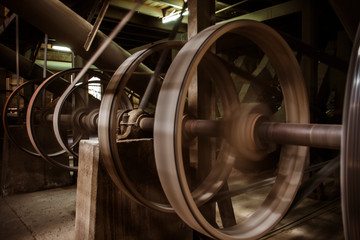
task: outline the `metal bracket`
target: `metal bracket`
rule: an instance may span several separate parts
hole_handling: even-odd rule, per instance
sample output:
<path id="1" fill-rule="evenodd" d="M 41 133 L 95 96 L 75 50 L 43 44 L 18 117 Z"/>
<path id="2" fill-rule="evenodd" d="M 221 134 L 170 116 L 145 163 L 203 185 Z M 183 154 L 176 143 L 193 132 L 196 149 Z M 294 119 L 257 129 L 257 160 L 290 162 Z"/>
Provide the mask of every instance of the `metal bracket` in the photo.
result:
<path id="1" fill-rule="evenodd" d="M 101 8 L 96 20 L 92 29 L 88 36 L 84 45 L 84 49 L 87 51 L 89 50 L 94 38 L 95 38 L 97 32 L 103 19 L 108 8 L 110 3 L 110 0 L 104 0 Z"/>

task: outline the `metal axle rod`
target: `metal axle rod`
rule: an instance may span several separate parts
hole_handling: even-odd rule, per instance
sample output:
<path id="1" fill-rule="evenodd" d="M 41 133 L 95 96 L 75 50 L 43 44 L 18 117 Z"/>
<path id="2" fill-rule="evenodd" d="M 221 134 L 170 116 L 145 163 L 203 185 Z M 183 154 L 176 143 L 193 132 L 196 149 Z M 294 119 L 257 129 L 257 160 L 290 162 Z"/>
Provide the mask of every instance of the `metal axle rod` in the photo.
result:
<path id="1" fill-rule="evenodd" d="M 259 124 L 253 131 L 255 136 L 263 143 L 272 143 L 281 144 L 298 145 L 321 148 L 334 149 L 340 149 L 342 129 L 342 125 L 318 124 L 279 123 L 277 122 L 264 122 Z M 226 125 L 224 121 L 218 120 L 204 120 L 184 119 L 184 135 L 191 138 L 198 136 L 207 137 L 217 137 L 224 136 Z M 81 115 L 81 119 L 79 121 L 80 126 L 87 127 L 87 129 L 92 129 L 96 128 L 98 115 L 93 113 Z M 139 127 L 145 131 L 152 131 L 154 124 L 154 118 L 148 117 L 140 118 Z M 72 121 L 71 115 L 65 115 L 60 117 L 63 123 Z M 45 117 L 48 121 L 52 121 L 52 113 Z M 236 129 L 232 129 L 231 131 L 236 131 Z M 93 124 L 88 124 L 89 121 Z"/>
<path id="2" fill-rule="evenodd" d="M 318 124 L 305 124 L 289 123 L 267 122 L 263 122 L 258 125 L 258 127 L 253 130 L 254 134 L 258 136 L 258 138 L 261 142 L 268 143 L 298 145 L 321 148 L 334 149 L 340 149 L 342 129 L 342 125 Z M 225 122 L 218 120 L 197 120 L 189 119 L 184 121 L 184 131 L 187 136 L 198 136 L 217 137 L 223 135 L 226 127 Z M 147 131 L 151 131 L 153 128 L 153 118 L 144 118 L 140 120 L 140 128 Z M 230 131 L 237 131 L 234 129 Z"/>
<path id="3" fill-rule="evenodd" d="M 90 132 L 96 132 L 97 128 L 98 120 L 98 110 L 96 109 L 94 110 L 89 112 L 81 111 L 74 115 L 75 114 L 61 114 L 59 119 L 61 123 L 67 126 L 69 126 L 73 125 L 77 127 L 81 128 Z M 54 114 L 47 114 L 44 119 L 48 122 L 53 122 Z"/>
<path id="4" fill-rule="evenodd" d="M 341 138 L 342 132 L 342 125 L 316 124 L 307 124 L 285 123 L 265 122 L 260 124 L 257 130 L 258 138 L 263 142 L 271 142 L 279 144 L 285 144 L 300 145 L 321 148 L 340 149 Z"/>

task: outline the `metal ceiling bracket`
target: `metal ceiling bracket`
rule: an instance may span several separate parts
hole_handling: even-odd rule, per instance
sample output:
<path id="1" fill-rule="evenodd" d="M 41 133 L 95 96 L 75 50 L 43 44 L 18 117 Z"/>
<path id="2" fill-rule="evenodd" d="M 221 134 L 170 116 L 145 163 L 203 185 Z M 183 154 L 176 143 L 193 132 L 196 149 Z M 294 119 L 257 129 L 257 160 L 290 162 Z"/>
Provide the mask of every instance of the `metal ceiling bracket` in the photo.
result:
<path id="1" fill-rule="evenodd" d="M 88 51 L 94 39 L 102 21 L 109 6 L 110 2 L 110 0 L 104 0 L 102 6 L 95 22 L 93 27 L 88 36 L 84 45 L 84 49 L 87 51 Z"/>

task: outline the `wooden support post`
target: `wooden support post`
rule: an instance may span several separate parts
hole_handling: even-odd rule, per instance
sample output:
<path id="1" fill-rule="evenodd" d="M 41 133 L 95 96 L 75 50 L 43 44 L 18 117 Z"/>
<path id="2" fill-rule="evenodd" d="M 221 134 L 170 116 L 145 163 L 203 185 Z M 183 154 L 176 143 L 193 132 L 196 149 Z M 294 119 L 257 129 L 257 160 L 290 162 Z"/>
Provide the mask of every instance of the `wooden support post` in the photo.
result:
<path id="1" fill-rule="evenodd" d="M 208 77 L 206 77 L 206 69 L 198 69 L 190 84 L 188 92 L 188 102 L 189 112 L 194 116 L 200 119 L 216 119 L 216 102 L 214 89 Z M 202 181 L 206 176 L 211 168 L 211 164 L 216 158 L 216 140 L 205 137 L 199 137 L 194 139 L 189 148 L 190 166 L 195 169 L 196 174 L 194 177 L 195 181 Z M 188 38 L 190 39 L 205 28 L 215 24 L 215 1 L 193 0 L 188 2 L 189 15 L 188 22 Z M 226 199 L 217 203 L 220 211 L 223 224 L 228 226 L 235 222 L 231 199 Z M 210 205 L 205 207 L 200 208 L 204 216 L 215 225 L 215 205 Z M 213 46 L 212 51 L 216 52 L 216 46 Z"/>
<path id="2" fill-rule="evenodd" d="M 215 117 L 215 100 L 212 85 L 202 72 L 198 69 L 191 81 L 188 92 L 188 105 L 190 114 L 200 119 L 210 119 Z M 200 137 L 193 140 L 189 147 L 189 156 L 190 166 L 195 172 L 193 179 L 196 182 L 202 181 L 207 174 L 211 167 L 211 163 L 215 158 L 215 143 L 208 138 L 202 138 Z M 215 1 L 194 0 L 188 2 L 189 15 L 188 20 L 188 40 L 204 29 L 214 24 L 215 24 Z M 215 221 L 215 205 L 212 206 L 202 207 L 201 210 L 204 216 Z"/>
<path id="3" fill-rule="evenodd" d="M 314 2 L 310 0 L 303 0 L 302 19 L 302 41 L 307 44 L 311 46 L 315 47 L 316 41 L 316 6 Z M 303 54 L 301 62 L 302 69 L 309 96 L 309 102 L 310 106 L 314 106 L 318 90 L 317 67 L 317 62 L 312 58 Z"/>
<path id="4" fill-rule="evenodd" d="M 175 213 L 172 214 L 159 212 L 142 206 L 127 198 L 113 183 L 107 173 L 101 160 L 98 142 L 94 140 L 83 140 L 80 144 L 76 210 L 75 231 L 75 239 L 114 240 L 140 240 L 144 239 L 155 240 L 166 240 L 170 239 L 187 240 L 191 240 L 193 231 L 183 223 Z M 157 194 L 157 191 L 153 189 L 153 183 L 160 180 L 154 179 L 150 183 L 149 178 L 156 176 L 155 163 L 153 151 L 153 143 L 152 139 L 135 139 L 119 141 L 118 145 L 121 156 L 125 162 L 125 168 L 129 167 L 128 174 L 137 180 L 144 181 L 138 186 L 151 195 Z"/>
<path id="5" fill-rule="evenodd" d="M 212 87 L 206 79 L 202 77 L 200 72 L 197 72 L 194 76 L 190 84 L 188 92 L 188 98 L 189 112 L 197 118 L 202 119 L 214 117 L 215 111 L 215 103 L 212 91 Z M 188 26 L 188 38 L 190 39 L 202 30 L 214 24 L 215 22 L 213 18 L 215 15 L 215 1 L 209 1 L 196 0 L 192 1 L 189 1 L 188 6 L 189 11 Z M 209 150 L 203 150 L 199 148 L 204 147 L 208 149 L 210 145 L 208 141 L 204 138 L 200 143 L 199 139 L 194 139 L 193 143 L 190 147 L 190 166 L 198 169 L 202 169 L 205 171 L 199 172 L 200 176 L 196 176 L 196 178 L 202 178 L 201 173 L 206 173 L 206 165 L 210 166 L 211 156 L 204 156 L 204 154 L 209 153 Z M 201 163 L 201 159 L 205 159 Z M 208 110 L 205 113 L 204 109 Z M 202 92 L 205 94 L 198 94 Z M 199 146 L 199 144 L 204 146 Z"/>
<path id="6" fill-rule="evenodd" d="M 0 68 L 0 105 L 1 111 L 3 108 L 8 94 L 6 92 L 6 69 L 4 68 Z M 3 124 L 0 124 L 0 148 L 2 152 L 0 155 L 0 185 L 2 186 L 2 175 L 3 167 L 2 169 L 3 163 L 3 159 L 4 155 L 3 151 L 4 137 L 4 131 Z M 4 12 L 4 10 L 0 5 L 0 11 Z M 0 115 L 2 119 L 2 111 L 0 114 Z M 0 13 L 0 20 L 2 15 Z M 1 192 L 0 194 L 1 196 Z"/>

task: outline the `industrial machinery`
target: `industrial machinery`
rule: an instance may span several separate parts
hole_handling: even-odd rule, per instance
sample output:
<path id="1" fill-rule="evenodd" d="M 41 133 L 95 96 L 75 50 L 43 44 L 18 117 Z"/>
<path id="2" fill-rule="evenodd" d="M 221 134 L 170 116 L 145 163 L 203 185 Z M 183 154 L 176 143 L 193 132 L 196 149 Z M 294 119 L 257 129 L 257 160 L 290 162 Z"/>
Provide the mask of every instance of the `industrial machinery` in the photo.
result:
<path id="1" fill-rule="evenodd" d="M 76 149 L 80 140 L 96 136 L 97 129 L 96 120 L 102 92 L 109 80 L 108 76 L 97 71 L 89 70 L 78 85 L 73 89 L 68 99 L 62 103 L 61 114 L 61 138 L 63 145 L 59 145 L 56 139 L 52 124 L 54 107 L 57 102 L 59 97 L 81 69 L 76 68 L 63 71 L 53 75 L 41 82 L 37 81 L 29 81 L 24 83 L 12 92 L 4 106 L 3 119 L 5 130 L 10 139 L 23 150 L 30 154 L 40 156 L 49 162 L 57 166 L 72 170 L 77 170 L 76 162 L 78 157 Z M 89 86 L 95 86 L 98 91 L 94 92 L 89 91 Z"/>
<path id="2" fill-rule="evenodd" d="M 351 142 L 356 144 L 354 126 L 348 129 L 352 123 L 344 116 L 344 125 L 330 125 L 310 124 L 306 91 L 300 70 L 291 50 L 278 34 L 265 25 L 250 21 L 240 21 L 208 28 L 186 43 L 177 55 L 166 73 L 156 106 L 154 121 L 154 143 L 156 164 L 162 188 L 175 212 L 190 226 L 201 233 L 217 239 L 257 239 L 275 226 L 288 211 L 303 180 L 304 170 L 308 165 L 308 146 L 333 149 L 346 149 L 346 155 L 357 148 L 350 149 L 344 139 L 355 137 Z M 239 103 L 235 89 L 234 74 L 244 78 L 246 73 L 227 63 L 222 51 L 237 52 L 228 44 L 223 50 L 217 42 L 226 41 L 226 37 L 232 38 L 235 46 L 240 46 L 244 37 L 259 47 L 268 58 L 278 81 L 277 87 L 281 87 L 283 105 L 272 106 L 265 97 L 270 86 L 259 80 L 245 79 L 261 89 L 255 94 L 261 94 L 248 102 Z M 130 184 L 121 162 L 121 156 L 112 145 L 116 139 L 115 132 L 118 127 L 115 113 L 119 111 L 115 95 L 123 89 L 134 66 L 127 64 L 148 51 L 143 51 L 126 60 L 111 81 L 108 98 L 103 100 L 100 111 L 100 144 L 108 171 L 114 182 L 124 191 L 130 193 L 130 197 L 147 206 L 170 212 L 168 205 L 143 199 Z M 213 200 L 225 185 L 236 186 L 234 192 L 240 193 L 239 177 L 233 180 L 234 168 L 248 168 L 255 172 L 264 170 L 258 165 L 252 163 L 261 162 L 267 165 L 273 180 L 265 198 L 261 200 L 255 211 L 246 218 L 220 222 L 214 222 L 214 216 L 209 214 Z M 343 214 L 348 238 L 358 239 L 356 213 L 358 198 L 357 191 L 347 191 L 344 182 L 352 182 L 351 186 L 355 186 L 356 178 L 348 173 L 349 169 L 348 160 L 353 165 L 356 157 L 345 157 L 342 152 L 342 193 L 343 209 L 353 209 Z M 191 94 L 188 89 L 196 72 L 204 74 L 206 80 L 211 81 L 216 90 L 210 90 L 214 99 L 209 98 L 207 106 L 201 105 L 204 116 L 189 116 Z M 130 122 L 131 127 L 150 128 L 151 120 L 141 115 Z M 190 140 L 198 137 L 198 154 L 195 160 L 191 159 Z M 282 144 L 278 162 L 265 158 L 275 151 L 274 144 Z M 348 84 L 357 80 L 351 66 Z M 233 199 L 225 214 L 234 209 L 237 202 Z M 353 100 L 347 99 L 345 109 L 352 109 Z M 191 168 L 194 163 L 200 176 L 193 176 Z M 285 121 L 279 117 L 279 111 L 285 111 Z M 201 163 L 200 154 L 204 154 L 207 164 Z M 275 100 L 280 95 L 276 93 L 269 97 Z M 201 141 L 208 142 L 200 151 Z M 351 62 L 356 65 L 356 55 Z M 329 161 L 329 166 L 339 159 Z M 349 98 L 349 89 L 356 90 L 348 86 L 347 94 Z M 214 151 L 211 156 L 211 143 Z M 206 82 L 205 88 L 212 84 Z M 216 54 L 210 50 L 216 48 Z M 208 107 L 215 110 L 203 110 Z"/>
<path id="3" fill-rule="evenodd" d="M 305 197 L 340 164 L 341 174 L 341 194 L 345 239 L 360 239 L 359 182 L 359 146 L 358 113 L 360 30 L 355 38 L 348 76 L 342 125 L 311 124 L 307 92 L 302 74 L 292 50 L 277 32 L 263 23 L 247 20 L 240 20 L 208 27 L 185 43 L 180 41 L 171 41 L 155 44 L 128 57 L 119 67 L 110 79 L 97 71 L 89 70 L 83 80 L 70 91 L 64 91 L 79 70 L 73 69 L 56 74 L 41 82 L 26 82 L 13 92 L 5 105 L 3 116 L 4 126 L 10 138 L 24 150 L 32 154 L 41 156 L 52 164 L 76 171 L 77 147 L 80 140 L 98 136 L 101 152 L 107 171 L 115 185 L 130 198 L 146 207 L 165 212 L 174 212 L 191 228 L 213 239 L 257 239 L 267 233 L 284 217 L 294 204 Z M 136 187 L 131 172 L 137 168 L 123 161 L 116 144 L 119 139 L 153 137 L 157 174 L 166 199 L 153 199 Z M 309 147 L 340 150 L 340 156 L 321 164 L 314 170 L 310 164 Z M 102 94 L 101 100 L 88 93 L 89 84 L 98 84 Z M 29 140 L 19 142 L 15 137 L 22 130 L 25 122 Z M 148 57 L 156 58 L 163 63 L 152 67 L 153 72 L 145 65 Z M 247 201 L 254 203 L 247 212 L 237 213 L 236 208 Z M 148 83 L 139 93 L 133 87 L 137 82 Z M 139 102 L 131 102 L 129 98 L 131 94 L 139 95 Z M 17 108 L 14 113 L 10 107 L 20 102 L 24 109 Z M 49 146 L 49 137 L 54 145 Z M 55 101 L 62 94 L 61 101 Z M 14 123 L 21 126 L 16 129 Z M 325 174 L 316 175 L 317 171 Z"/>

